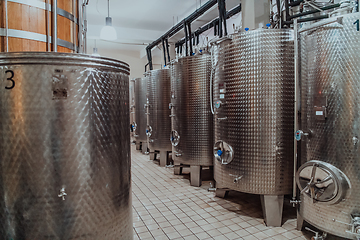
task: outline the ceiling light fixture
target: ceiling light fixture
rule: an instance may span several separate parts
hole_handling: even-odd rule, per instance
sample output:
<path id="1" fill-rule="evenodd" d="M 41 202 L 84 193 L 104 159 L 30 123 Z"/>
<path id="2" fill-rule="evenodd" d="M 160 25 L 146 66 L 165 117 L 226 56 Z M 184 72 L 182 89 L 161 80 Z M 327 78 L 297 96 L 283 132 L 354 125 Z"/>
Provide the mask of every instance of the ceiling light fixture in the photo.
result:
<path id="1" fill-rule="evenodd" d="M 109 0 L 108 1 L 108 17 L 106 17 L 106 24 L 101 30 L 100 34 L 100 38 L 104 40 L 116 40 L 117 38 L 117 34 L 115 29 L 112 25 L 112 19 L 109 15 Z"/>
<path id="2" fill-rule="evenodd" d="M 100 54 L 98 52 L 98 48 L 96 46 L 96 38 L 95 40 L 95 48 L 94 46 L 92 55 L 95 56 L 100 56 Z"/>

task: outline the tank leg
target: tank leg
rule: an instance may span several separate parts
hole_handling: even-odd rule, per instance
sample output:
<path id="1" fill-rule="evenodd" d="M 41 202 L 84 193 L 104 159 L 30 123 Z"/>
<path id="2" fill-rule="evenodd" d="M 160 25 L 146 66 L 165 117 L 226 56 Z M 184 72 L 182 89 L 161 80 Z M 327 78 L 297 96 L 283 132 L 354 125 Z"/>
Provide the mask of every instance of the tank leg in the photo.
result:
<path id="1" fill-rule="evenodd" d="M 141 142 L 136 141 L 136 150 L 141 150 Z"/>
<path id="2" fill-rule="evenodd" d="M 297 225 L 296 229 L 299 231 L 302 231 L 304 227 L 304 220 L 302 216 L 300 214 L 298 210 L 297 212 Z"/>
<path id="3" fill-rule="evenodd" d="M 225 189 L 217 188 L 216 187 L 215 195 L 216 197 L 225 198 L 229 191 Z"/>
<path id="4" fill-rule="evenodd" d="M 169 163 L 169 152 L 167 151 L 160 151 L 160 167 L 166 167 L 164 166 L 169 165 L 170 161 Z"/>
<path id="5" fill-rule="evenodd" d="M 149 153 L 150 159 L 151 160 L 156 160 L 157 154 L 156 150 L 151 151 L 150 149 L 150 155 Z"/>
<path id="6" fill-rule="evenodd" d="M 143 142 L 142 145 L 141 150 L 143 154 L 149 154 L 148 149 L 148 143 L 147 142 Z"/>
<path id="7" fill-rule="evenodd" d="M 280 227 L 282 222 L 282 216 L 283 206 L 284 196 L 282 195 L 261 195 L 261 201 L 263 212 L 265 222 L 267 226 L 278 227 Z"/>
<path id="8" fill-rule="evenodd" d="M 182 169 L 183 169 L 181 164 L 176 164 L 176 166 L 174 162 L 174 175 L 181 175 L 182 173 Z"/>
<path id="9" fill-rule="evenodd" d="M 202 183 L 201 178 L 201 174 L 202 166 L 192 166 L 191 164 L 190 169 L 190 185 L 193 186 L 200 187 Z"/>

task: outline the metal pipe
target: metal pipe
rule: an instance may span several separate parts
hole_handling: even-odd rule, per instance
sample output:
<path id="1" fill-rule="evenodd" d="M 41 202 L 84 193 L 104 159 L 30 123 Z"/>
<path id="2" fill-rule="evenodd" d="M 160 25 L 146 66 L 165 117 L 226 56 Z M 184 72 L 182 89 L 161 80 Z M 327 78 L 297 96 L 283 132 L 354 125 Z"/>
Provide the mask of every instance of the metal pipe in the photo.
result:
<path id="1" fill-rule="evenodd" d="M 154 41 L 146 47 L 151 49 L 161 43 L 161 39 L 164 38 L 169 38 L 174 35 L 178 32 L 181 31 L 182 28 L 184 28 L 184 24 L 190 22 L 190 23 L 197 19 L 200 16 L 217 4 L 217 0 L 209 0 L 209 1 L 202 5 L 200 8 L 196 10 L 191 14 L 187 17 L 182 20 L 184 21 L 181 21 L 156 40 Z"/>
<path id="2" fill-rule="evenodd" d="M 293 185 L 293 201 L 296 201 L 297 195 L 296 175 L 297 167 L 297 141 L 295 138 L 295 134 L 298 129 L 298 110 L 299 112 L 298 105 L 299 98 L 298 91 L 299 87 L 298 58 L 298 19 L 294 19 L 294 72 L 294 134 L 293 138 L 294 142 L 294 154 L 293 158 L 294 162 Z M 292 205 L 295 206 L 295 204 Z"/>
<path id="3" fill-rule="evenodd" d="M 284 20 L 283 24 L 286 25 L 285 23 L 290 20 L 290 11 L 289 4 L 289 0 L 285 0 L 285 22 Z"/>
<path id="4" fill-rule="evenodd" d="M 165 40 L 167 53 L 168 59 L 169 64 L 171 60 L 170 56 L 169 47 L 168 39 L 167 38 Z"/>
<path id="5" fill-rule="evenodd" d="M 147 55 L 149 67 L 150 70 L 153 70 L 152 57 L 151 53 L 151 49 L 146 49 L 147 53 Z"/>
<path id="6" fill-rule="evenodd" d="M 299 23 L 305 22 L 318 20 L 328 18 L 330 17 L 327 15 L 322 15 L 320 16 L 306 18 L 300 19 L 297 20 L 298 24 Z M 293 24 L 293 21 L 291 20 L 289 21 L 284 22 L 284 24 L 288 25 L 289 24 Z"/>
<path id="7" fill-rule="evenodd" d="M 5 20 L 6 24 L 5 22 L 6 27 L 5 25 L 6 31 L 6 52 L 10 51 L 9 50 L 8 37 L 8 2 L 9 1 L 5 0 Z"/>
<path id="8" fill-rule="evenodd" d="M 301 32 L 312 30 L 319 27 L 329 24 L 337 22 L 340 24 L 342 24 L 342 19 L 344 18 L 340 16 L 334 19 L 325 20 L 320 22 L 315 23 L 308 27 L 305 27 L 299 30 L 299 33 L 303 33 Z"/>
<path id="9" fill-rule="evenodd" d="M 87 16 L 86 5 L 84 2 L 83 7 L 83 19 L 84 25 L 83 30 L 84 28 L 83 39 L 84 45 L 83 49 L 83 53 L 87 53 Z"/>
<path id="10" fill-rule="evenodd" d="M 50 52 L 51 50 L 51 46 L 50 31 L 51 31 L 50 28 L 50 0 L 46 0 L 46 15 L 47 13 L 46 17 L 47 33 L 47 39 L 46 37 L 47 45 L 47 51 Z"/>
<path id="11" fill-rule="evenodd" d="M 83 53 L 83 43 L 82 39 L 83 33 L 83 26 L 82 9 L 82 0 L 78 0 L 78 50 L 79 53 Z"/>
<path id="12" fill-rule="evenodd" d="M 185 48 L 186 54 L 184 55 L 188 56 L 188 39 L 187 28 L 187 24 L 186 24 L 184 19 L 184 24 L 185 38 Z"/>
<path id="13" fill-rule="evenodd" d="M 76 13 L 76 0 L 73 0 L 73 10 L 72 12 L 74 16 L 73 29 L 73 38 L 74 48 L 74 52 L 75 52 L 79 51 L 77 50 L 76 37 L 76 26 L 77 28 L 76 24 L 77 25 L 75 20 L 76 18 L 75 11 Z"/>
<path id="14" fill-rule="evenodd" d="M 279 19 L 281 19 L 281 5 L 280 0 L 276 0 L 277 11 Z M 284 1 L 286 2 L 287 0 Z"/>
<path id="15" fill-rule="evenodd" d="M 328 5 L 330 6 L 321 7 L 319 11 L 319 9 L 316 9 L 308 11 L 293 15 L 289 17 L 289 20 L 295 18 L 296 18 L 307 15 L 316 13 L 321 11 L 328 10 L 335 8 L 340 7 L 340 6 L 339 2 L 338 4 Z M 299 21 L 298 21 L 299 23 L 301 22 Z"/>
<path id="16" fill-rule="evenodd" d="M 214 27 L 214 28 L 216 27 L 216 23 L 220 20 L 217 18 L 204 26 L 195 31 L 194 33 L 197 37 L 201 34 L 210 29 Z M 241 12 L 241 3 L 239 6 L 234 8 L 228 12 L 227 11 L 226 18 L 228 19 L 238 13 Z M 185 39 L 181 39 L 183 40 L 179 40 L 176 44 L 180 45 L 185 43 Z M 215 28 L 214 31 L 214 35 L 216 35 L 216 30 Z"/>
<path id="17" fill-rule="evenodd" d="M 288 5 L 292 7 L 295 6 L 299 5 L 301 3 L 305 1 L 303 0 L 298 0 L 296 1 L 291 1 Z"/>
<path id="18" fill-rule="evenodd" d="M 52 36 L 53 52 L 57 52 L 58 41 L 57 40 L 57 0 L 53 0 L 52 9 Z"/>
<path id="19" fill-rule="evenodd" d="M 191 25 L 191 23 L 186 24 L 188 25 L 188 30 L 189 42 L 190 56 L 194 55 L 193 54 L 192 41 Z"/>
<path id="20" fill-rule="evenodd" d="M 163 52 L 164 62 L 165 67 L 167 65 L 166 54 L 165 42 L 163 38 L 162 40 Z"/>

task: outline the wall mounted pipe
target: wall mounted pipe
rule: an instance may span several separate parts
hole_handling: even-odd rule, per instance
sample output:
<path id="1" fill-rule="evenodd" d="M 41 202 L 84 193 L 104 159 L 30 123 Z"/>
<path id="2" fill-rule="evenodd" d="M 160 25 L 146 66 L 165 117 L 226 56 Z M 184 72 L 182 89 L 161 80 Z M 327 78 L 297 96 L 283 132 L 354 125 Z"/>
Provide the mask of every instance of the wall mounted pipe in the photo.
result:
<path id="1" fill-rule="evenodd" d="M 53 0 L 52 9 L 52 36 L 53 52 L 57 52 L 58 41 L 57 38 L 57 0 Z"/>

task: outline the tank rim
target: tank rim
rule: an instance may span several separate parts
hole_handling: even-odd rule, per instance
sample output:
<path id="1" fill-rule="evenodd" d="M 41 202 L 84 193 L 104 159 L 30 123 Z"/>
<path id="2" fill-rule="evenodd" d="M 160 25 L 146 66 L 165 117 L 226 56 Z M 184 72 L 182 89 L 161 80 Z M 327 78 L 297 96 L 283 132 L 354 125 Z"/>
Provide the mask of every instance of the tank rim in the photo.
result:
<path id="1" fill-rule="evenodd" d="M 42 64 L 49 65 L 73 65 L 95 67 L 105 68 L 113 70 L 122 72 L 128 75 L 130 74 L 130 68 L 129 64 L 119 60 L 103 57 L 94 56 L 86 54 L 73 53 L 51 52 L 2 52 L 0 55 L 0 66 L 9 65 L 29 64 L 34 65 Z"/>

